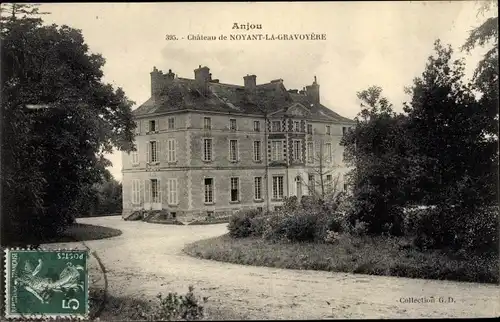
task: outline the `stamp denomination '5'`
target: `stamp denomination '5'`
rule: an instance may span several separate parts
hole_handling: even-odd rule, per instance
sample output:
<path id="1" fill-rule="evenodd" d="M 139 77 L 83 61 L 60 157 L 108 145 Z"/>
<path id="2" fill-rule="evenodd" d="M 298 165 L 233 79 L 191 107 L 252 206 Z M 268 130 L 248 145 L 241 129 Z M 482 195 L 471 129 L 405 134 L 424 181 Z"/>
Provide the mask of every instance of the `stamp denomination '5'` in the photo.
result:
<path id="1" fill-rule="evenodd" d="M 88 272 L 87 268 L 88 254 L 87 250 L 34 250 L 8 249 L 6 253 L 6 318 L 16 318 L 24 317 L 28 318 L 59 317 L 87 318 L 89 309 L 88 304 Z"/>

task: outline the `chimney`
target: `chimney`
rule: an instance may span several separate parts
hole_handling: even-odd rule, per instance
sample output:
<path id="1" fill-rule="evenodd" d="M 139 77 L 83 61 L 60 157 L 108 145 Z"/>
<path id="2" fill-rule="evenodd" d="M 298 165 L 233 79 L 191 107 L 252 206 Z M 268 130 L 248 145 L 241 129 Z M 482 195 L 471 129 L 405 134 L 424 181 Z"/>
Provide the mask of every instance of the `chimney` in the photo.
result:
<path id="1" fill-rule="evenodd" d="M 199 66 L 200 67 L 194 70 L 195 76 L 195 80 L 201 83 L 205 83 L 211 80 L 211 78 L 210 69 L 207 67 L 205 66 L 203 67 L 202 68 L 200 64 Z"/>
<path id="2" fill-rule="evenodd" d="M 244 86 L 247 91 L 251 92 L 255 90 L 256 84 L 256 75 L 248 75 L 243 77 L 244 81 Z"/>
<path id="3" fill-rule="evenodd" d="M 298 89 L 292 89 L 288 90 L 288 92 L 294 94 L 298 94 Z"/>
<path id="4" fill-rule="evenodd" d="M 319 84 L 317 84 L 317 80 L 315 75 L 314 77 L 314 81 L 312 85 L 306 86 L 306 94 L 311 101 L 316 104 L 318 104 L 320 103 Z"/>
<path id="5" fill-rule="evenodd" d="M 172 80 L 175 78 L 175 74 L 173 73 L 171 69 L 170 68 L 168 74 L 165 75 L 167 79 Z"/>
<path id="6" fill-rule="evenodd" d="M 151 97 L 156 98 L 154 97 L 158 97 L 161 90 L 162 79 L 164 74 L 155 67 L 153 67 L 153 71 L 150 73 L 151 77 Z"/>

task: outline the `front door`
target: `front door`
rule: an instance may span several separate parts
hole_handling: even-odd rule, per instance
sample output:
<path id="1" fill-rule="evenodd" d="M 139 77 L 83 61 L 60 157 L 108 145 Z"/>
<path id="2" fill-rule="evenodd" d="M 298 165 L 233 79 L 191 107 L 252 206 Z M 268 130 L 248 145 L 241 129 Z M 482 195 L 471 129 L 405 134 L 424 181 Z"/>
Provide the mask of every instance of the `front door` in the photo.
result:
<path id="1" fill-rule="evenodd" d="M 296 181 L 296 195 L 298 200 L 300 200 L 302 196 L 302 185 L 301 178 L 299 177 L 297 177 L 295 181 Z"/>
<path id="2" fill-rule="evenodd" d="M 161 210 L 162 208 L 162 201 L 161 196 L 160 181 L 157 179 L 150 179 L 148 184 L 146 186 L 146 193 L 145 191 L 146 196 L 145 205 L 144 205 L 146 210 Z"/>

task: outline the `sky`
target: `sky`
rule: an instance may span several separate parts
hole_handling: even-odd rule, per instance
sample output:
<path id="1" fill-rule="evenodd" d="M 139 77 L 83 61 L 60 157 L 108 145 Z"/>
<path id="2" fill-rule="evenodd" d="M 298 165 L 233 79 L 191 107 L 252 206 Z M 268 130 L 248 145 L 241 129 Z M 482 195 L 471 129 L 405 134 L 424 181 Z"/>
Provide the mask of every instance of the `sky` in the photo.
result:
<path id="1" fill-rule="evenodd" d="M 300 89 L 312 83 L 315 75 L 319 84 L 322 104 L 346 117 L 354 118 L 360 110 L 355 93 L 374 85 L 381 86 L 386 97 L 400 110 L 403 102 L 409 99 L 404 92 L 404 87 L 412 84 L 412 80 L 423 72 L 427 59 L 433 52 L 434 41 L 439 38 L 445 44 L 450 44 L 456 51 L 456 57 L 466 57 L 467 75 L 471 74 L 484 51 L 479 49 L 468 55 L 459 51 L 470 30 L 479 25 L 486 17 L 476 15 L 479 5 L 477 1 L 435 1 L 351 2 L 254 2 L 214 3 L 45 3 L 39 8 L 52 14 L 43 16 L 44 21 L 80 29 L 91 52 L 101 54 L 106 60 L 103 81 L 123 88 L 127 96 L 139 106 L 150 97 L 150 73 L 154 66 L 166 72 L 170 69 L 180 77 L 194 78 L 194 69 L 201 65 L 209 67 L 213 79 L 219 79 L 221 83 L 243 84 L 243 75 L 256 74 L 258 84 L 281 78 L 288 89 Z M 215 41 L 187 40 L 188 35 L 216 36 L 236 34 L 312 34 L 324 34 L 326 39 L 313 41 L 290 40 L 286 41 L 272 40 Z M 113 164 L 110 170 L 117 180 L 121 180 L 121 154 L 117 152 L 108 156 Z M 234 23 L 261 25 L 259 30 L 233 30 Z M 165 35 L 175 35 L 179 40 L 167 40 Z"/>

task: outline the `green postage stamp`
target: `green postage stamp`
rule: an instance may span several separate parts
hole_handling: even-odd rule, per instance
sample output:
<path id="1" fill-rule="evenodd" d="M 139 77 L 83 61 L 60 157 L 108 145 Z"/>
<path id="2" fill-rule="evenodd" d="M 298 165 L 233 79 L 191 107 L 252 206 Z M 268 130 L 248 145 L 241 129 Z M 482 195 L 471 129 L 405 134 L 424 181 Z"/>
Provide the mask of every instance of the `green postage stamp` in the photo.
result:
<path id="1" fill-rule="evenodd" d="M 6 318 L 53 318 L 60 317 L 67 318 L 84 319 L 88 318 L 89 307 L 88 294 L 88 250 L 38 250 L 7 249 L 5 257 L 5 287 L 6 291 L 5 302 L 5 312 Z"/>

